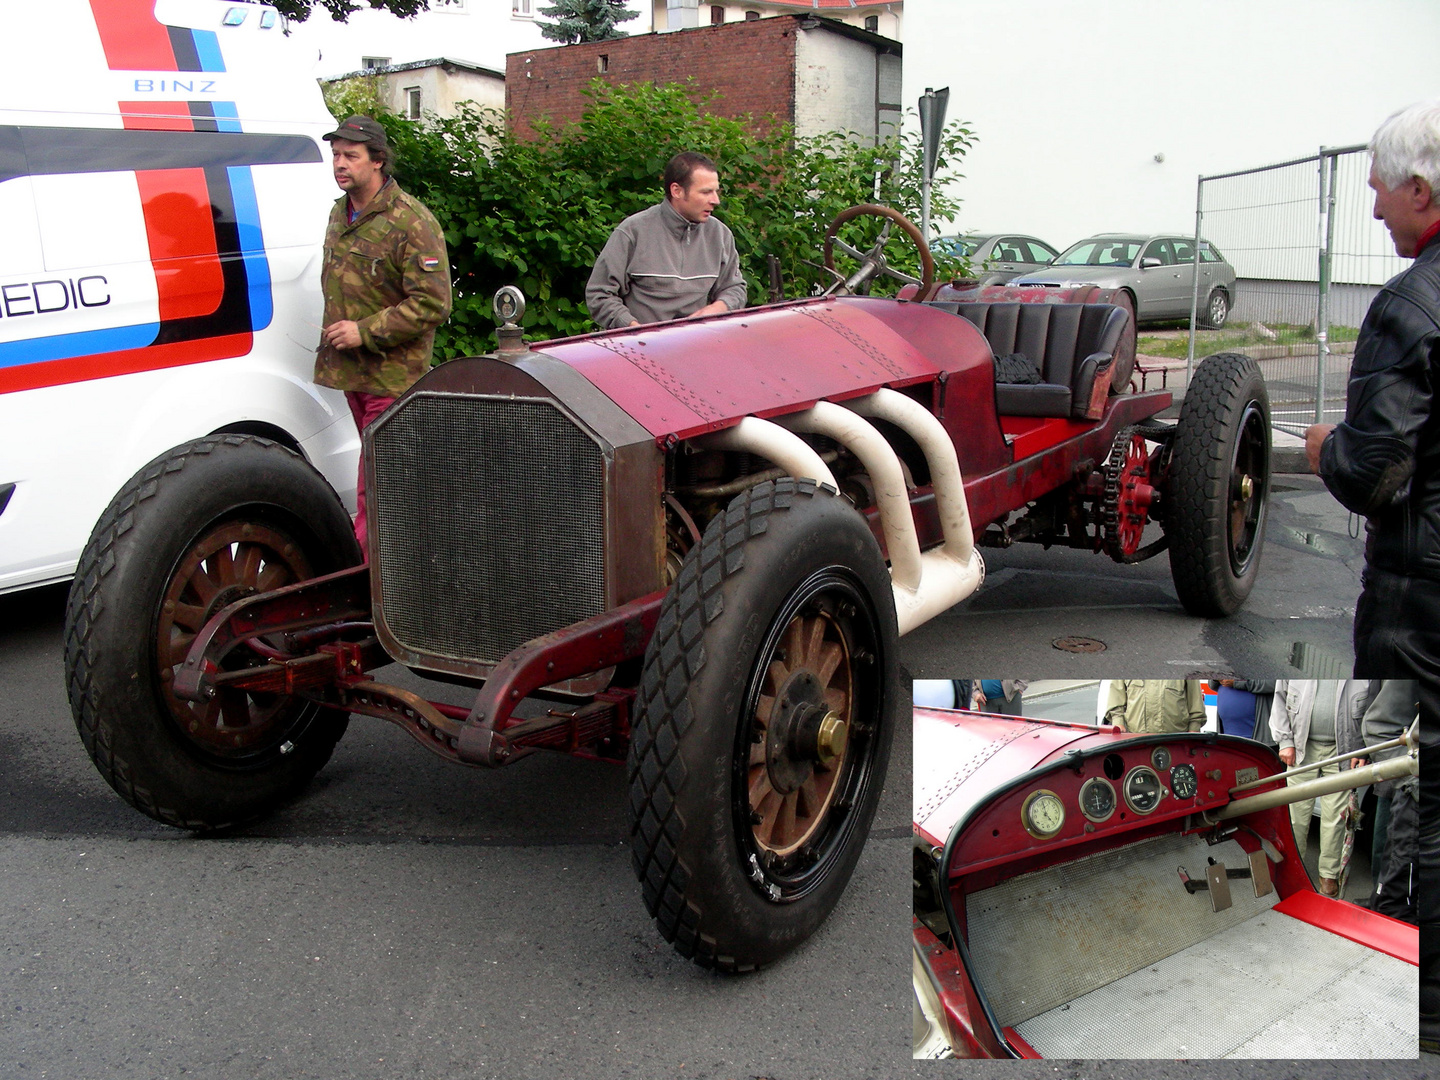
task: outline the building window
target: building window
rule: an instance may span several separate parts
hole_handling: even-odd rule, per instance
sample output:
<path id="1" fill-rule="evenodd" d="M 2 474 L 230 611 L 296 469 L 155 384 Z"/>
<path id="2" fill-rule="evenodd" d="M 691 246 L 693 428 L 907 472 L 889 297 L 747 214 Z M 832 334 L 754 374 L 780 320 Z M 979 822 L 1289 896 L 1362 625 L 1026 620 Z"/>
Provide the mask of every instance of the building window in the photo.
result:
<path id="1" fill-rule="evenodd" d="M 755 21 L 759 20 L 761 16 L 759 11 L 753 10 L 748 10 L 744 12 L 745 21 Z"/>
<path id="2" fill-rule="evenodd" d="M 417 86 L 404 88 L 405 102 L 405 114 L 408 119 L 417 120 L 421 119 L 421 88 Z"/>
<path id="3" fill-rule="evenodd" d="M 533 18 L 532 0 L 512 0 L 512 14 L 515 17 L 528 18 Z"/>
<path id="4" fill-rule="evenodd" d="M 711 5 L 711 25 L 723 25 L 725 22 L 725 9 L 723 5 Z"/>
<path id="5" fill-rule="evenodd" d="M 864 21 L 864 29 L 873 33 L 878 33 L 878 16 L 867 16 Z"/>
<path id="6" fill-rule="evenodd" d="M 362 68 L 365 70 L 372 70 L 389 66 L 391 57 L 384 57 L 366 56 L 361 58 L 362 62 Z"/>
<path id="7" fill-rule="evenodd" d="M 430 9 L 455 12 L 465 12 L 468 0 L 430 0 Z"/>
<path id="8" fill-rule="evenodd" d="M 600 74 L 606 74 L 609 70 L 609 58 L 608 54 L 600 54 L 597 58 L 597 72 Z"/>

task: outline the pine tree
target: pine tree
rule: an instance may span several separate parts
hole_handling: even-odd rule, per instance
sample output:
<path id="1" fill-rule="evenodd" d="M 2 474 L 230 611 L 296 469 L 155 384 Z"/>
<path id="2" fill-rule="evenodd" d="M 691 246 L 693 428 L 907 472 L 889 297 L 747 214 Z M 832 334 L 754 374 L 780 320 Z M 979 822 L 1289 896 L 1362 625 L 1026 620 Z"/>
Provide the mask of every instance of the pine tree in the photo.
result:
<path id="1" fill-rule="evenodd" d="M 538 14 L 555 22 L 541 25 L 541 33 L 544 38 L 564 44 L 572 44 L 607 40 L 628 36 L 628 32 L 617 29 L 616 24 L 639 17 L 638 12 L 626 10 L 625 0 L 556 0 L 552 6 L 539 8 Z"/>

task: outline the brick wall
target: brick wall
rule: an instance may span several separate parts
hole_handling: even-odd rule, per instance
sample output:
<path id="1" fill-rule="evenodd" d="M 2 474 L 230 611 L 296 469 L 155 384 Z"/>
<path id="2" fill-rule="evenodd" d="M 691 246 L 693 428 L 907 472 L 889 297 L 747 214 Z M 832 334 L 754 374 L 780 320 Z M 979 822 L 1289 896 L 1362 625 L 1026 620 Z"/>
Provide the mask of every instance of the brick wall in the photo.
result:
<path id="1" fill-rule="evenodd" d="M 750 114 L 759 124 L 772 115 L 786 122 L 794 121 L 796 16 L 764 19 L 509 54 L 506 66 L 506 103 L 514 130 L 523 136 L 531 132 L 530 121 L 545 115 L 557 123 L 578 120 L 588 100 L 581 93 L 596 76 L 617 84 L 648 81 L 659 84 L 695 79 L 697 99 L 713 92 L 719 92 L 711 110 L 732 117 Z"/>

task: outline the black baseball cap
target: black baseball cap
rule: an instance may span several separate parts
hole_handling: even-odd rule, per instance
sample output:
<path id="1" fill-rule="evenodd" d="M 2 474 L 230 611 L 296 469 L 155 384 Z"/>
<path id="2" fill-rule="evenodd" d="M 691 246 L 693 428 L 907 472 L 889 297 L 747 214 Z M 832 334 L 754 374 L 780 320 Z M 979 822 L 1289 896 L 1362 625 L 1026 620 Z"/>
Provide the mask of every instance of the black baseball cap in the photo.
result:
<path id="1" fill-rule="evenodd" d="M 337 139 L 360 143 L 366 143 L 381 150 L 388 150 L 387 138 L 383 127 L 375 119 L 362 115 L 354 115 L 345 120 L 337 129 L 323 136 L 323 140 L 330 141 Z"/>

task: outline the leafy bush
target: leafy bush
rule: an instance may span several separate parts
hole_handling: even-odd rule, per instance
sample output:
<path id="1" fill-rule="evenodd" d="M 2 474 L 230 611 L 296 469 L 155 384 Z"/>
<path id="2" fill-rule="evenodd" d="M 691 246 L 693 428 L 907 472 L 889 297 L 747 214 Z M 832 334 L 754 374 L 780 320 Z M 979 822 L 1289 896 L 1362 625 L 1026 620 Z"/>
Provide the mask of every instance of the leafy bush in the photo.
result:
<path id="1" fill-rule="evenodd" d="M 376 113 L 395 151 L 395 178 L 433 211 L 446 231 L 455 288 L 454 313 L 436 337 L 436 360 L 481 353 L 493 347 L 491 296 L 500 285 L 518 284 L 530 303 L 523 322 L 530 337 L 563 337 L 592 330 L 583 292 L 595 257 L 619 221 L 659 200 L 659 177 L 668 159 L 680 150 L 698 150 L 717 160 L 724 196 L 718 215 L 734 232 L 752 304 L 764 300 L 769 292 L 766 255 L 778 257 L 787 296 L 805 296 L 831 277 L 818 267 L 826 226 L 843 207 L 862 202 L 882 202 L 919 220 L 921 159 L 918 135 L 907 135 L 870 148 L 844 133 L 797 139 L 786 125 L 772 124 L 757 135 L 748 122 L 710 113 L 691 85 L 613 85 L 595 79 L 581 120 L 563 127 L 537 123 L 535 138 L 510 135 L 501 114 L 464 105 L 454 118 L 429 118 L 421 125 L 384 111 Z M 971 131 L 954 123 L 947 128 L 937 173 L 960 159 L 972 141 Z M 895 267 L 915 273 L 919 261 L 908 241 L 898 237 L 885 250 Z M 343 85 L 327 95 L 339 120 L 366 98 Z M 934 220 L 952 220 L 958 204 L 942 192 L 938 175 L 931 208 Z M 941 265 L 952 277 L 968 268 L 952 258 Z M 870 239 L 851 236 L 851 243 L 863 248 Z M 875 218 L 854 226 L 875 231 Z"/>

